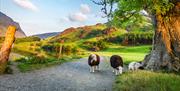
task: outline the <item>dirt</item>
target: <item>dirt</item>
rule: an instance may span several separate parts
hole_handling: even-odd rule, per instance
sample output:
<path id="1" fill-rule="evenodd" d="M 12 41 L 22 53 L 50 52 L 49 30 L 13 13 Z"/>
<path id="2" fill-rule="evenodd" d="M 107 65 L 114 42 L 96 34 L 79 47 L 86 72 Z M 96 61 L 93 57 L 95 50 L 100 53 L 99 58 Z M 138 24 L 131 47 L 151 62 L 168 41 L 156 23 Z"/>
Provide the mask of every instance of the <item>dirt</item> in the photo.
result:
<path id="1" fill-rule="evenodd" d="M 0 78 L 0 90 L 3 91 L 112 91 L 112 85 L 114 81 L 115 77 L 113 73 L 109 63 L 109 59 L 107 57 L 103 57 L 104 60 L 100 62 L 100 71 L 96 71 L 95 73 L 90 73 L 89 71 L 89 67 L 87 63 L 87 58 L 83 58 L 73 62 L 70 62 L 59 65 L 52 67 L 34 71 L 27 73 L 19 73 L 11 75 L 1 75 Z"/>

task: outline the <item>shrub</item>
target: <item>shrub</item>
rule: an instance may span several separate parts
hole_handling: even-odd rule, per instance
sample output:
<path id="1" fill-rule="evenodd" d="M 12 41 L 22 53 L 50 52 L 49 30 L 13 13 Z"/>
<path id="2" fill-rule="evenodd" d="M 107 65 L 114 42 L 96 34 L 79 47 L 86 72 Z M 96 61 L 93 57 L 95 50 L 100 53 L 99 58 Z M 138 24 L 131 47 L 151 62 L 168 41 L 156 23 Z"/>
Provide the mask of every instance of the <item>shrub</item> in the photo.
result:
<path id="1" fill-rule="evenodd" d="M 27 57 L 18 59 L 15 61 L 27 64 L 42 64 L 47 63 L 47 59 L 43 56 L 30 56 L 32 57 Z"/>
<path id="2" fill-rule="evenodd" d="M 33 48 L 31 47 L 29 47 L 29 50 L 33 50 Z"/>
<path id="3" fill-rule="evenodd" d="M 54 52 L 55 50 L 53 45 L 49 44 L 47 45 L 43 45 L 41 48 L 45 51 L 50 52 Z"/>
<path id="4" fill-rule="evenodd" d="M 54 53 L 56 53 L 56 56 L 58 56 L 60 51 L 60 47 L 62 46 L 62 50 L 61 51 L 63 55 L 71 55 L 71 53 L 75 54 L 80 50 L 78 48 L 72 45 L 62 45 L 55 43 L 57 44 L 51 44 L 45 45 L 41 47 L 44 51 L 51 52 L 51 54 Z"/>
<path id="5" fill-rule="evenodd" d="M 89 41 L 88 43 L 87 41 L 83 43 L 83 46 L 89 50 L 94 51 L 99 51 L 107 48 L 107 46 L 106 42 L 103 41 L 105 40 L 99 40 L 101 41 L 97 41 L 93 42 L 95 41 L 91 42 Z"/>
<path id="6" fill-rule="evenodd" d="M 37 42 L 36 45 L 37 46 L 41 46 L 43 44 L 41 42 Z"/>
<path id="7" fill-rule="evenodd" d="M 70 55 L 72 51 L 72 46 L 68 45 L 67 46 L 63 46 L 63 54 Z"/>
<path id="8" fill-rule="evenodd" d="M 6 67 L 5 74 L 13 74 L 13 70 L 9 65 Z"/>
<path id="9" fill-rule="evenodd" d="M 153 37 L 154 33 L 152 32 L 127 32 L 129 33 L 125 33 L 125 34 L 114 37 L 108 37 L 104 39 L 105 41 L 113 43 L 120 43 L 124 45 L 132 45 L 147 44 L 152 44 Z"/>
<path id="10" fill-rule="evenodd" d="M 16 38 L 15 43 L 28 42 L 40 41 L 41 39 L 39 37 L 31 36 L 30 37 L 20 38 Z"/>
<path id="11" fill-rule="evenodd" d="M 34 43 L 31 43 L 30 46 L 34 46 Z"/>
<path id="12" fill-rule="evenodd" d="M 72 52 L 73 54 L 77 54 L 81 51 L 80 50 L 79 48 L 75 46 L 76 47 L 72 48 Z"/>
<path id="13" fill-rule="evenodd" d="M 118 44 L 122 43 L 124 39 L 124 36 L 122 35 L 114 37 L 108 37 L 104 39 L 105 41 Z"/>
<path id="14" fill-rule="evenodd" d="M 40 52 L 42 50 L 39 48 L 35 48 L 36 53 L 37 52 Z"/>
<path id="15" fill-rule="evenodd" d="M 87 34 L 86 38 L 91 38 L 96 36 L 100 36 L 104 33 L 100 30 L 93 30 L 88 34 Z"/>
<path id="16" fill-rule="evenodd" d="M 19 48 L 14 47 L 12 50 L 13 52 L 26 56 L 31 56 L 35 54 L 33 53 L 28 51 L 17 49 Z"/>
<path id="17" fill-rule="evenodd" d="M 14 60 L 17 62 L 22 62 L 27 60 L 27 56 L 25 59 L 25 57 L 21 57 L 21 58 Z"/>
<path id="18" fill-rule="evenodd" d="M 144 44 L 152 44 L 153 37 L 154 33 L 152 32 L 130 32 L 124 35 L 124 40 L 127 40 L 129 45 L 133 45 Z"/>
<path id="19" fill-rule="evenodd" d="M 3 43 L 5 39 L 4 37 L 0 37 L 0 43 Z"/>

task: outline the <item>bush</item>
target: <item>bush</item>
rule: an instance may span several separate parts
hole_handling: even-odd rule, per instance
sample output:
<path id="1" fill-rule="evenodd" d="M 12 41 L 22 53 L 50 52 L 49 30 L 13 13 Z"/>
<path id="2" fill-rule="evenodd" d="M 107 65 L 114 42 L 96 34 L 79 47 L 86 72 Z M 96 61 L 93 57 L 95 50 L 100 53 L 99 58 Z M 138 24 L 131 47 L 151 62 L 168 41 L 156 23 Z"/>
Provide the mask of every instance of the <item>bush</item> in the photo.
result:
<path id="1" fill-rule="evenodd" d="M 19 62 L 27 64 L 43 64 L 48 62 L 48 60 L 43 56 L 30 56 L 32 57 L 28 57 L 17 59 L 16 62 Z"/>
<path id="2" fill-rule="evenodd" d="M 55 47 L 53 45 L 49 44 L 48 45 L 44 45 L 41 47 L 44 51 L 51 52 L 55 52 Z"/>
<path id="3" fill-rule="evenodd" d="M 71 45 L 67 45 L 53 44 L 47 44 L 49 45 L 45 45 L 41 47 L 44 51 L 51 52 L 51 55 L 53 53 L 57 53 L 55 54 L 59 55 L 60 49 L 61 45 L 62 46 L 62 50 L 61 51 L 63 55 L 71 55 L 71 53 L 75 54 L 80 51 L 79 50 L 76 46 Z"/>
<path id="4" fill-rule="evenodd" d="M 127 40 L 129 45 L 133 45 L 144 44 L 152 44 L 153 37 L 154 33 L 152 32 L 130 32 L 124 35 L 124 41 L 126 41 Z"/>
<path id="5" fill-rule="evenodd" d="M 13 74 L 13 70 L 9 65 L 6 67 L 5 74 Z"/>
<path id="6" fill-rule="evenodd" d="M 12 50 L 13 52 L 26 56 L 31 56 L 35 54 L 33 53 L 28 51 L 17 49 L 19 48 L 14 47 Z"/>
<path id="7" fill-rule="evenodd" d="M 67 46 L 63 46 L 63 48 L 62 53 L 66 55 L 70 55 L 73 50 L 72 51 L 73 47 L 69 45 L 65 45 Z"/>
<path id="8" fill-rule="evenodd" d="M 124 39 L 124 36 L 122 35 L 114 37 L 108 37 L 103 40 L 105 41 L 118 44 L 122 43 Z"/>
<path id="9" fill-rule="evenodd" d="M 103 41 L 105 40 L 99 40 L 101 41 L 92 42 L 88 41 L 87 43 L 87 41 L 83 43 L 83 46 L 89 50 L 94 51 L 99 51 L 107 48 L 107 46 L 106 42 Z"/>
<path id="10" fill-rule="evenodd" d="M 28 42 L 40 41 L 41 39 L 38 37 L 33 36 L 29 37 L 21 38 L 16 38 L 15 43 Z"/>
<path id="11" fill-rule="evenodd" d="M 34 46 L 34 43 L 31 43 L 30 46 Z"/>
<path id="12" fill-rule="evenodd" d="M 152 44 L 153 37 L 154 33 L 152 32 L 127 32 L 129 33 L 125 33 L 125 34 L 114 37 L 109 37 L 104 39 L 105 41 L 113 43 L 118 43 L 119 44 L 120 43 L 124 45 L 133 45 L 148 44 Z"/>
<path id="13" fill-rule="evenodd" d="M 41 46 L 43 44 L 41 42 L 37 42 L 36 45 L 37 46 Z"/>
<path id="14" fill-rule="evenodd" d="M 35 48 L 36 53 L 37 52 L 40 52 L 42 50 L 39 48 Z"/>
<path id="15" fill-rule="evenodd" d="M 21 58 L 14 60 L 17 62 L 22 62 L 27 60 L 27 56 L 25 59 L 25 57 L 21 57 Z"/>
<path id="16" fill-rule="evenodd" d="M 0 43 L 3 43 L 5 39 L 5 37 L 0 37 Z"/>

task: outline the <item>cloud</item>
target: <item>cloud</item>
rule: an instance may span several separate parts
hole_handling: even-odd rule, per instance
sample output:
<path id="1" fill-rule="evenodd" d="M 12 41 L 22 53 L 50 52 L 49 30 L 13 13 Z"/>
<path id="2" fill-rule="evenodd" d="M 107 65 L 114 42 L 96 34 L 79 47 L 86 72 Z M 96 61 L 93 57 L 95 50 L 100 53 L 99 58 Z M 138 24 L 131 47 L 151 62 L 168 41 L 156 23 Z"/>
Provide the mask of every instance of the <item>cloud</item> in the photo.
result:
<path id="1" fill-rule="evenodd" d="M 36 11 L 38 11 L 38 8 L 31 2 L 29 1 L 31 0 L 13 0 L 14 2 L 15 3 L 19 6 L 29 10 Z"/>
<path id="2" fill-rule="evenodd" d="M 81 4 L 80 7 L 80 11 L 84 14 L 89 14 L 91 11 L 90 7 L 86 4 Z"/>
<path id="3" fill-rule="evenodd" d="M 69 18 L 65 17 L 63 17 L 59 19 L 61 20 L 59 21 L 64 22 L 69 22 Z"/>
<path id="4" fill-rule="evenodd" d="M 79 8 L 78 12 L 76 12 L 69 14 L 68 19 L 69 21 L 74 22 L 85 22 L 88 18 L 89 15 L 91 11 L 90 7 L 86 4 L 81 4 L 80 6 L 80 10 Z"/>
<path id="5" fill-rule="evenodd" d="M 69 18 L 70 21 L 77 22 L 83 22 L 87 20 L 87 15 L 84 14 L 80 12 L 76 12 L 78 13 L 70 14 L 68 18 Z"/>

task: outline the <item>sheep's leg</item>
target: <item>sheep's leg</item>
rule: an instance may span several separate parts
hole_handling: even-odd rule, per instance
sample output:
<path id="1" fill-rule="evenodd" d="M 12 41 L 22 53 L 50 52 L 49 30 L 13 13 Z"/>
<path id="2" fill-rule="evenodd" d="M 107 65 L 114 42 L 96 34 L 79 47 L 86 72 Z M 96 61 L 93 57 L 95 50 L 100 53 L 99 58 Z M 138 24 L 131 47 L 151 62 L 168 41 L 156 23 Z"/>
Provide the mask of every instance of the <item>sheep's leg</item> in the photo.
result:
<path id="1" fill-rule="evenodd" d="M 118 71 L 119 70 L 115 69 L 115 75 L 118 75 Z"/>
<path id="2" fill-rule="evenodd" d="M 92 67 L 90 67 L 90 72 L 92 72 Z"/>
<path id="3" fill-rule="evenodd" d="M 114 67 L 112 72 L 114 73 L 115 71 Z"/>
<path id="4" fill-rule="evenodd" d="M 92 66 L 92 72 L 95 72 L 95 66 Z"/>
<path id="5" fill-rule="evenodd" d="M 99 65 L 97 65 L 96 68 L 96 70 L 100 71 L 99 70 Z"/>
<path id="6" fill-rule="evenodd" d="M 95 66 L 95 70 L 98 70 L 98 68 L 99 67 Z"/>
<path id="7" fill-rule="evenodd" d="M 119 69 L 119 74 L 123 74 L 122 73 L 123 68 L 121 66 L 117 69 Z"/>

